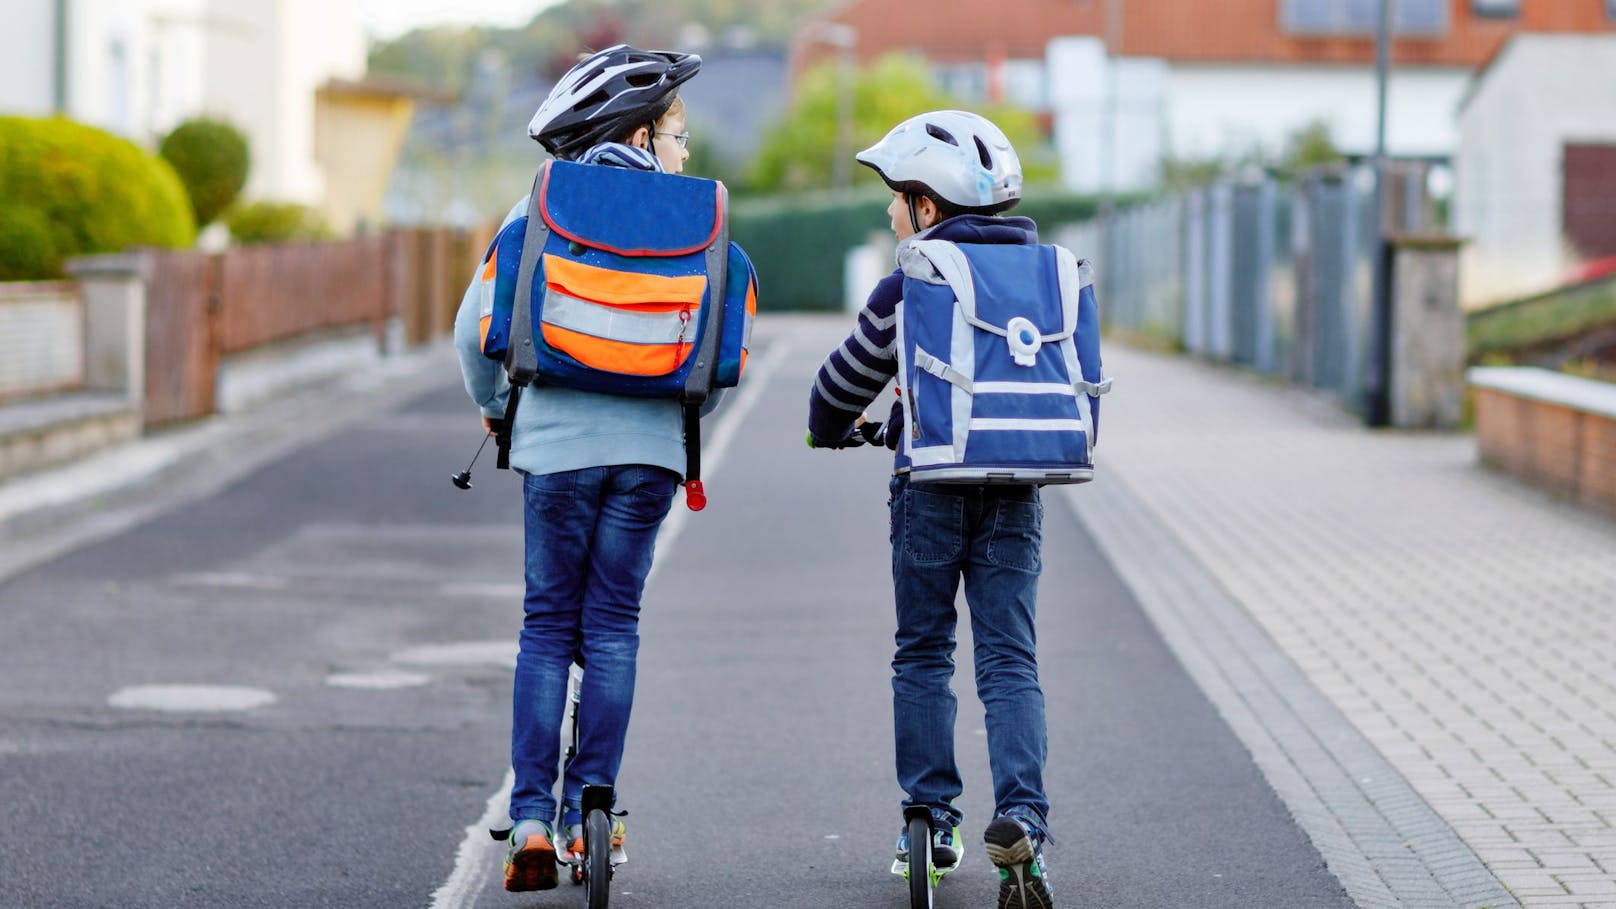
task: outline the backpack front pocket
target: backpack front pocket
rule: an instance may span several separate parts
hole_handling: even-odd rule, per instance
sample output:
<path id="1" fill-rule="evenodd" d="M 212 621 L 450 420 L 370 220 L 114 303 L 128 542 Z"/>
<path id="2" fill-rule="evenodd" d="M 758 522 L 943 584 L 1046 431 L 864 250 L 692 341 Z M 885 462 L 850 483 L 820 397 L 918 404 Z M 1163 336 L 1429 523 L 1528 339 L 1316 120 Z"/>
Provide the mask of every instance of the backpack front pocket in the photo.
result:
<path id="1" fill-rule="evenodd" d="M 701 331 L 702 303 L 708 285 L 705 275 L 668 276 L 603 268 L 548 254 L 543 256 L 544 294 L 539 318 L 543 343 L 592 369 L 628 376 L 663 376 L 679 370 L 692 357 Z"/>

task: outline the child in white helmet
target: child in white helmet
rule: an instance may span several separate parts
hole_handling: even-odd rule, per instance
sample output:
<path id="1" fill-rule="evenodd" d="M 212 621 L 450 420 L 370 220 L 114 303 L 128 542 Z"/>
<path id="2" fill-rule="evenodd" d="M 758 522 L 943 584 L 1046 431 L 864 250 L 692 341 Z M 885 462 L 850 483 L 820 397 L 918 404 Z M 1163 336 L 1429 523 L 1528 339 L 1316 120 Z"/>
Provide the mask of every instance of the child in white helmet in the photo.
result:
<path id="1" fill-rule="evenodd" d="M 514 776 L 503 886 L 513 892 L 557 887 L 557 860 L 570 861 L 581 847 L 581 792 L 583 785 L 613 785 L 621 762 L 634 689 L 640 600 L 651 565 L 657 531 L 668 514 L 686 462 L 681 405 L 675 400 L 621 397 L 537 384 L 521 395 L 510 431 L 510 465 L 523 476 L 526 596 L 514 686 L 511 757 Z M 688 158 L 684 108 L 677 89 L 700 70 L 700 56 L 616 46 L 585 57 L 560 79 L 529 125 L 529 134 L 559 160 L 679 174 Z M 489 432 L 505 412 L 509 387 L 501 364 L 482 355 L 477 279 L 473 280 L 457 314 L 455 338 L 465 384 Z M 577 754 L 566 765 L 560 805 L 554 795 L 570 666 L 578 656 L 586 662 Z M 621 818 L 613 817 L 613 852 L 620 851 L 625 833 Z M 526 197 L 506 216 L 507 225 L 528 209 Z M 716 393 L 703 411 L 717 405 Z"/>
<path id="2" fill-rule="evenodd" d="M 1045 708 L 1036 665 L 1034 612 L 1041 553 L 1042 506 L 1036 485 L 911 484 L 907 472 L 896 472 L 890 483 L 892 558 L 897 618 L 893 687 L 897 778 L 906 795 L 904 808 L 925 806 L 933 817 L 933 860 L 941 870 L 956 866 L 962 851 L 959 828 L 963 813 L 953 804 L 964 788 L 954 754 L 955 697 L 950 687 L 956 638 L 955 592 L 963 582 L 972 622 L 977 689 L 984 704 L 996 811 L 984 834 L 988 855 L 1001 872 L 1000 909 L 1041 909 L 1052 905 L 1042 846 L 1049 836 L 1043 774 L 1047 749 Z M 888 213 L 901 250 L 915 237 L 965 244 L 1038 244 L 1037 226 L 1028 218 L 998 216 L 1020 200 L 1022 177 L 1018 156 L 1001 130 L 983 117 L 962 111 L 935 111 L 906 120 L 856 159 L 875 170 L 893 191 Z M 897 448 L 902 410 L 897 404 L 885 424 L 864 421 L 863 414 L 898 372 L 896 317 L 904 276 L 897 270 L 879 283 L 860 312 L 855 330 L 822 364 L 810 396 L 808 442 L 813 447 L 839 448 L 873 442 Z M 907 861 L 907 836 L 899 836 L 898 859 Z"/>

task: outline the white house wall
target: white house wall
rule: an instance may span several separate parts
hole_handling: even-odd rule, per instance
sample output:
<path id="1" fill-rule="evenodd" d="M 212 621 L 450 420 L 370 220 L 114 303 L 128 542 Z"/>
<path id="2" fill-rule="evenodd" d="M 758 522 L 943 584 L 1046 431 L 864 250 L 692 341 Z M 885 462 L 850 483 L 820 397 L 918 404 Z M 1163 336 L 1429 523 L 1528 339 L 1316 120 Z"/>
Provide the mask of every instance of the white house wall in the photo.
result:
<path id="1" fill-rule="evenodd" d="M 207 0 L 211 17 L 219 24 L 208 47 L 205 107 L 210 115 L 229 120 L 246 134 L 252 155 L 252 168 L 244 194 L 248 198 L 316 204 L 324 195 L 324 176 L 314 157 L 315 90 L 330 78 L 359 79 L 365 74 L 365 45 L 355 0 L 278 0 L 272 3 Z"/>
<path id="2" fill-rule="evenodd" d="M 1270 154 L 1279 154 L 1291 132 L 1318 119 L 1328 124 L 1336 147 L 1351 153 L 1370 154 L 1375 146 L 1377 99 L 1374 71 L 1368 67 L 1335 66 L 1175 65 L 1169 70 L 1169 141 L 1174 154 L 1182 158 L 1238 157 L 1258 146 Z M 1390 155 L 1449 157 L 1458 145 L 1454 114 L 1470 73 L 1464 68 L 1403 68 L 1394 70 L 1388 80 L 1387 145 Z"/>
<path id="3" fill-rule="evenodd" d="M 1461 251 L 1461 298 L 1469 307 L 1532 293 L 1556 285 L 1573 264 L 1563 246 L 1562 179 L 1563 145 L 1568 142 L 1616 143 L 1616 36 L 1522 35 L 1515 37 L 1483 75 L 1459 116 L 1460 146 L 1455 159 L 1455 189 L 1452 207 L 1454 230 L 1469 241 Z"/>
<path id="4" fill-rule="evenodd" d="M 47 115 L 53 111 L 55 75 L 55 0 L 6 0 L 6 27 L 0 30 L 0 113 L 33 116 Z"/>
<path id="5" fill-rule="evenodd" d="M 1338 148 L 1363 155 L 1374 149 L 1377 98 L 1373 68 L 1326 65 L 1192 65 L 1145 58 L 1122 58 L 1116 63 L 1117 89 L 1113 120 L 1108 120 L 1108 85 L 1113 72 L 1098 38 L 1058 38 L 1050 43 L 1047 57 L 1051 107 L 1064 182 L 1073 189 L 1092 192 L 1110 184 L 1121 191 L 1150 188 L 1157 182 L 1161 158 L 1238 160 L 1259 149 L 1271 157 L 1279 155 L 1291 133 L 1319 119 L 1328 124 Z M 1391 155 L 1452 156 L 1458 141 L 1453 116 L 1469 75 L 1464 68 L 1407 68 L 1393 71 L 1388 90 L 1388 148 Z M 1115 160 L 1108 165 L 1105 145 L 1108 121 L 1115 123 Z"/>

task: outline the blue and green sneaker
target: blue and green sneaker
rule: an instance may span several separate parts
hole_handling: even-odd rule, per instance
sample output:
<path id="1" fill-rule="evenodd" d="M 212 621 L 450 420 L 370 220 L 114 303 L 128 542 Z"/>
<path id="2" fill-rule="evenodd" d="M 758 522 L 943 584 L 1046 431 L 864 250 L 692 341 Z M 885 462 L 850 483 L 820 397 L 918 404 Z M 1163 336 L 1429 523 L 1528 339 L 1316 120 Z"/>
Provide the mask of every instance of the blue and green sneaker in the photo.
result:
<path id="1" fill-rule="evenodd" d="M 1049 909 L 1054 905 L 1042 848 L 1043 835 L 1016 817 L 1001 814 L 986 827 L 984 838 L 988 857 L 999 870 L 1001 885 L 997 909 Z"/>

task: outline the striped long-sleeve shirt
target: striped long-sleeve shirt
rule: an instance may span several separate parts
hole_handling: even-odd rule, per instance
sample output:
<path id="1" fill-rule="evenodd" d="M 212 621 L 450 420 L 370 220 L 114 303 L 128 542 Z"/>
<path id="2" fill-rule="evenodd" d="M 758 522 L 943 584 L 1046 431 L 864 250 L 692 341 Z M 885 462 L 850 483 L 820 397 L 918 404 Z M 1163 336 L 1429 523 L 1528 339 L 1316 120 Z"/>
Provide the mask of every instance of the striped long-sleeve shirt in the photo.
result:
<path id="1" fill-rule="evenodd" d="M 897 306 L 902 296 L 903 275 L 896 271 L 879 282 L 858 314 L 857 325 L 841 345 L 828 356 L 817 373 L 810 395 L 808 428 L 815 445 L 832 446 L 846 437 L 856 421 L 897 374 L 896 326 Z M 921 239 L 940 239 L 960 243 L 990 243 L 1037 244 L 1037 226 L 1028 218 L 963 215 L 945 221 L 920 235 Z M 889 416 L 889 429 L 898 429 L 902 408 L 895 403 Z M 881 414 L 871 414 L 870 419 L 881 419 Z"/>

